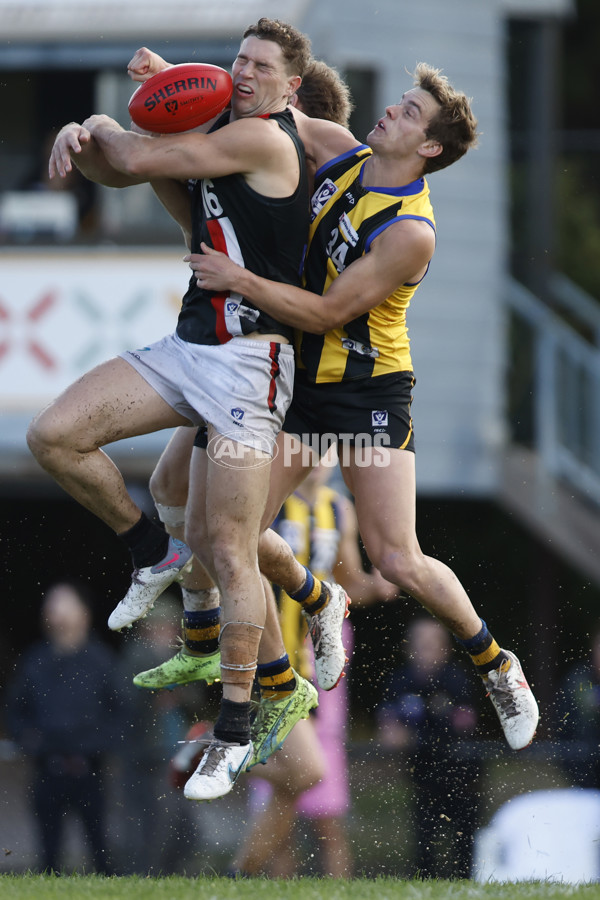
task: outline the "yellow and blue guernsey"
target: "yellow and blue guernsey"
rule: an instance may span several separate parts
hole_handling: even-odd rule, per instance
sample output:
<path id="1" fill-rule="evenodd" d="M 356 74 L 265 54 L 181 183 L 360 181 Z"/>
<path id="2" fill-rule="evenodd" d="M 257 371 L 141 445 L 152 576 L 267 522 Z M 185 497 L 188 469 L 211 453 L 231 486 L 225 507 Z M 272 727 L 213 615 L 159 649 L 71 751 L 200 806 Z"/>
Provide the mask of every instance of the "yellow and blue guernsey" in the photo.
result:
<path id="1" fill-rule="evenodd" d="M 288 542 L 297 560 L 308 567 L 318 579 L 331 579 L 333 568 L 337 561 L 339 544 L 341 539 L 337 493 L 327 486 L 320 486 L 314 504 L 309 503 L 298 490 L 288 497 L 272 527 Z M 284 644 L 292 665 L 303 677 L 312 678 L 309 657 L 305 642 L 307 628 L 300 603 L 290 598 L 282 589 L 279 596 L 280 622 Z"/>
<path id="2" fill-rule="evenodd" d="M 311 205 L 311 221 L 308 250 L 304 270 L 304 285 L 309 291 L 324 294 L 334 279 L 349 265 L 371 249 L 372 242 L 389 226 L 404 219 L 417 219 L 427 222 L 435 232 L 435 222 L 425 177 L 398 188 L 362 187 L 364 166 L 372 151 L 368 146 L 362 145 L 357 149 L 338 157 L 317 171 Z M 313 382 L 337 382 L 412 370 L 406 314 L 410 301 L 420 282 L 400 285 L 383 303 L 350 322 L 323 335 L 314 335 L 303 332 L 296 335 L 297 363 Z"/>

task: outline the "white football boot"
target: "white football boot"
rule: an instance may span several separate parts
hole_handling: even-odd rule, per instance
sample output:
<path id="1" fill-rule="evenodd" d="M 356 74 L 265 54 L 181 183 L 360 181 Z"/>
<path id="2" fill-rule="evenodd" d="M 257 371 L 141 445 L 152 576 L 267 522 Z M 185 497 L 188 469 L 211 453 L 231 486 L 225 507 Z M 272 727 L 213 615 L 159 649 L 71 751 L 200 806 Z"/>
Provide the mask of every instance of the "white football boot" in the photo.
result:
<path id="1" fill-rule="evenodd" d="M 252 756 L 253 750 L 252 742 L 242 745 L 235 743 L 230 743 L 213 739 L 206 750 L 196 770 L 184 786 L 184 795 L 186 799 L 200 801 L 208 801 L 216 799 L 229 793 L 239 776 L 245 769 Z"/>
<path id="2" fill-rule="evenodd" d="M 325 607 L 315 615 L 311 615 L 303 611 L 303 615 L 307 621 L 314 651 L 317 682 L 323 690 L 328 691 L 336 687 L 344 673 L 344 669 L 347 659 L 342 640 L 342 628 L 345 617 L 349 614 L 350 599 L 342 587 L 336 583 L 322 582 L 329 594 L 329 599 Z"/>
<path id="3" fill-rule="evenodd" d="M 184 542 L 170 536 L 167 551 L 164 558 L 155 565 L 134 570 L 131 584 L 126 594 L 113 611 L 108 620 L 108 627 L 115 632 L 125 627 L 130 627 L 135 621 L 146 616 L 162 592 L 171 584 L 182 579 L 183 573 L 192 566 L 192 551 Z"/>
<path id="4" fill-rule="evenodd" d="M 494 705 L 508 744 L 514 750 L 522 750 L 531 743 L 535 735 L 539 718 L 538 705 L 524 675 L 522 667 L 516 655 L 510 651 L 504 650 L 508 658 L 504 660 L 498 668 L 490 671 L 482 677 L 490 699 Z"/>

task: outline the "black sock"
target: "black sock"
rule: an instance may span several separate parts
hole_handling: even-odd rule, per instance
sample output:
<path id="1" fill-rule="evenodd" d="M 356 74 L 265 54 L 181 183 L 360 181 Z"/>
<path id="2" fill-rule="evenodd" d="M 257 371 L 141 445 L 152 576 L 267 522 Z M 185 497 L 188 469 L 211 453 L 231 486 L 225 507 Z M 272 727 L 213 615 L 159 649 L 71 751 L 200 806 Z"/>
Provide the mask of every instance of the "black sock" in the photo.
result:
<path id="1" fill-rule="evenodd" d="M 214 736 L 219 740 L 231 743 L 238 743 L 244 745 L 250 743 L 250 718 L 251 702 L 237 702 L 222 698 L 219 715 L 214 727 Z"/>
<path id="2" fill-rule="evenodd" d="M 165 557 L 168 547 L 169 535 L 163 528 L 153 523 L 144 513 L 133 527 L 117 535 L 128 547 L 132 556 L 134 567 L 138 569 L 156 564 Z"/>

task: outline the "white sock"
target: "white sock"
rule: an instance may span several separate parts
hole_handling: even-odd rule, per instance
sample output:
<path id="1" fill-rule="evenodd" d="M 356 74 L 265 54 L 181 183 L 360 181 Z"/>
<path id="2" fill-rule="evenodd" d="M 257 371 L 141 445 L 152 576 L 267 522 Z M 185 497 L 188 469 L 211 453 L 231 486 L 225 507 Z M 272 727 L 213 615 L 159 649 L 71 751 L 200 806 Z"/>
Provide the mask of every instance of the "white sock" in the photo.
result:
<path id="1" fill-rule="evenodd" d="M 185 611 L 203 611 L 218 607 L 220 604 L 220 593 L 218 587 L 214 586 L 208 589 L 194 590 L 182 587 L 182 591 L 183 607 Z"/>

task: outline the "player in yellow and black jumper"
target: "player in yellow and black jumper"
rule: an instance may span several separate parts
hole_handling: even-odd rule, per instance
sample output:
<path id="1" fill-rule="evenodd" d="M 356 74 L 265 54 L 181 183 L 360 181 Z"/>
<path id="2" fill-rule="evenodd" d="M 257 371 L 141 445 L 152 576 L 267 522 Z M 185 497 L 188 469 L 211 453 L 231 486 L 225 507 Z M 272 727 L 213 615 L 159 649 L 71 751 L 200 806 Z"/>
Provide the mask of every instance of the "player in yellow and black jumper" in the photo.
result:
<path id="1" fill-rule="evenodd" d="M 389 446 L 413 450 L 414 440 L 410 410 L 414 381 L 405 312 L 424 274 L 419 277 L 400 285 L 379 305 L 366 311 L 352 320 L 319 335 L 305 331 L 297 333 L 297 367 L 293 405 L 286 420 L 285 429 L 289 434 L 312 435 L 327 432 L 350 434 L 364 444 Z M 362 183 L 366 160 L 372 155 L 369 147 L 363 146 L 335 161 L 317 176 L 312 202 L 310 242 L 304 275 L 305 284 L 316 293 L 325 294 L 340 272 L 369 252 L 375 239 L 392 224 L 410 220 L 424 223 L 435 233 L 435 223 L 427 183 L 422 177 L 404 186 L 380 191 L 365 188 Z"/>
<path id="2" fill-rule="evenodd" d="M 425 176 L 458 161 L 477 141 L 477 124 L 467 97 L 453 88 L 439 70 L 419 63 L 412 88 L 390 107 L 362 143 L 336 158 L 325 144 L 310 148 L 318 163 L 312 205 L 312 220 L 303 289 L 261 279 L 203 245 L 202 254 L 188 258 L 201 286 L 213 290 L 234 290 L 301 332 L 293 397 L 271 474 L 271 496 L 264 522 L 268 523 L 287 494 L 298 485 L 312 461 L 302 447 L 308 444 L 322 454 L 324 433 L 336 436 L 343 476 L 355 499 L 360 531 L 368 556 L 384 577 L 412 596 L 449 628 L 471 657 L 498 714 L 507 741 L 512 749 L 521 749 L 534 739 L 539 711 L 516 655 L 499 647 L 453 572 L 444 563 L 423 554 L 417 539 L 415 509 L 416 482 L 411 405 L 414 379 L 406 328 L 406 309 L 428 267 L 435 248 L 435 229 Z M 261 568 L 270 548 L 276 572 L 277 540 L 268 530 L 261 544 Z"/>

